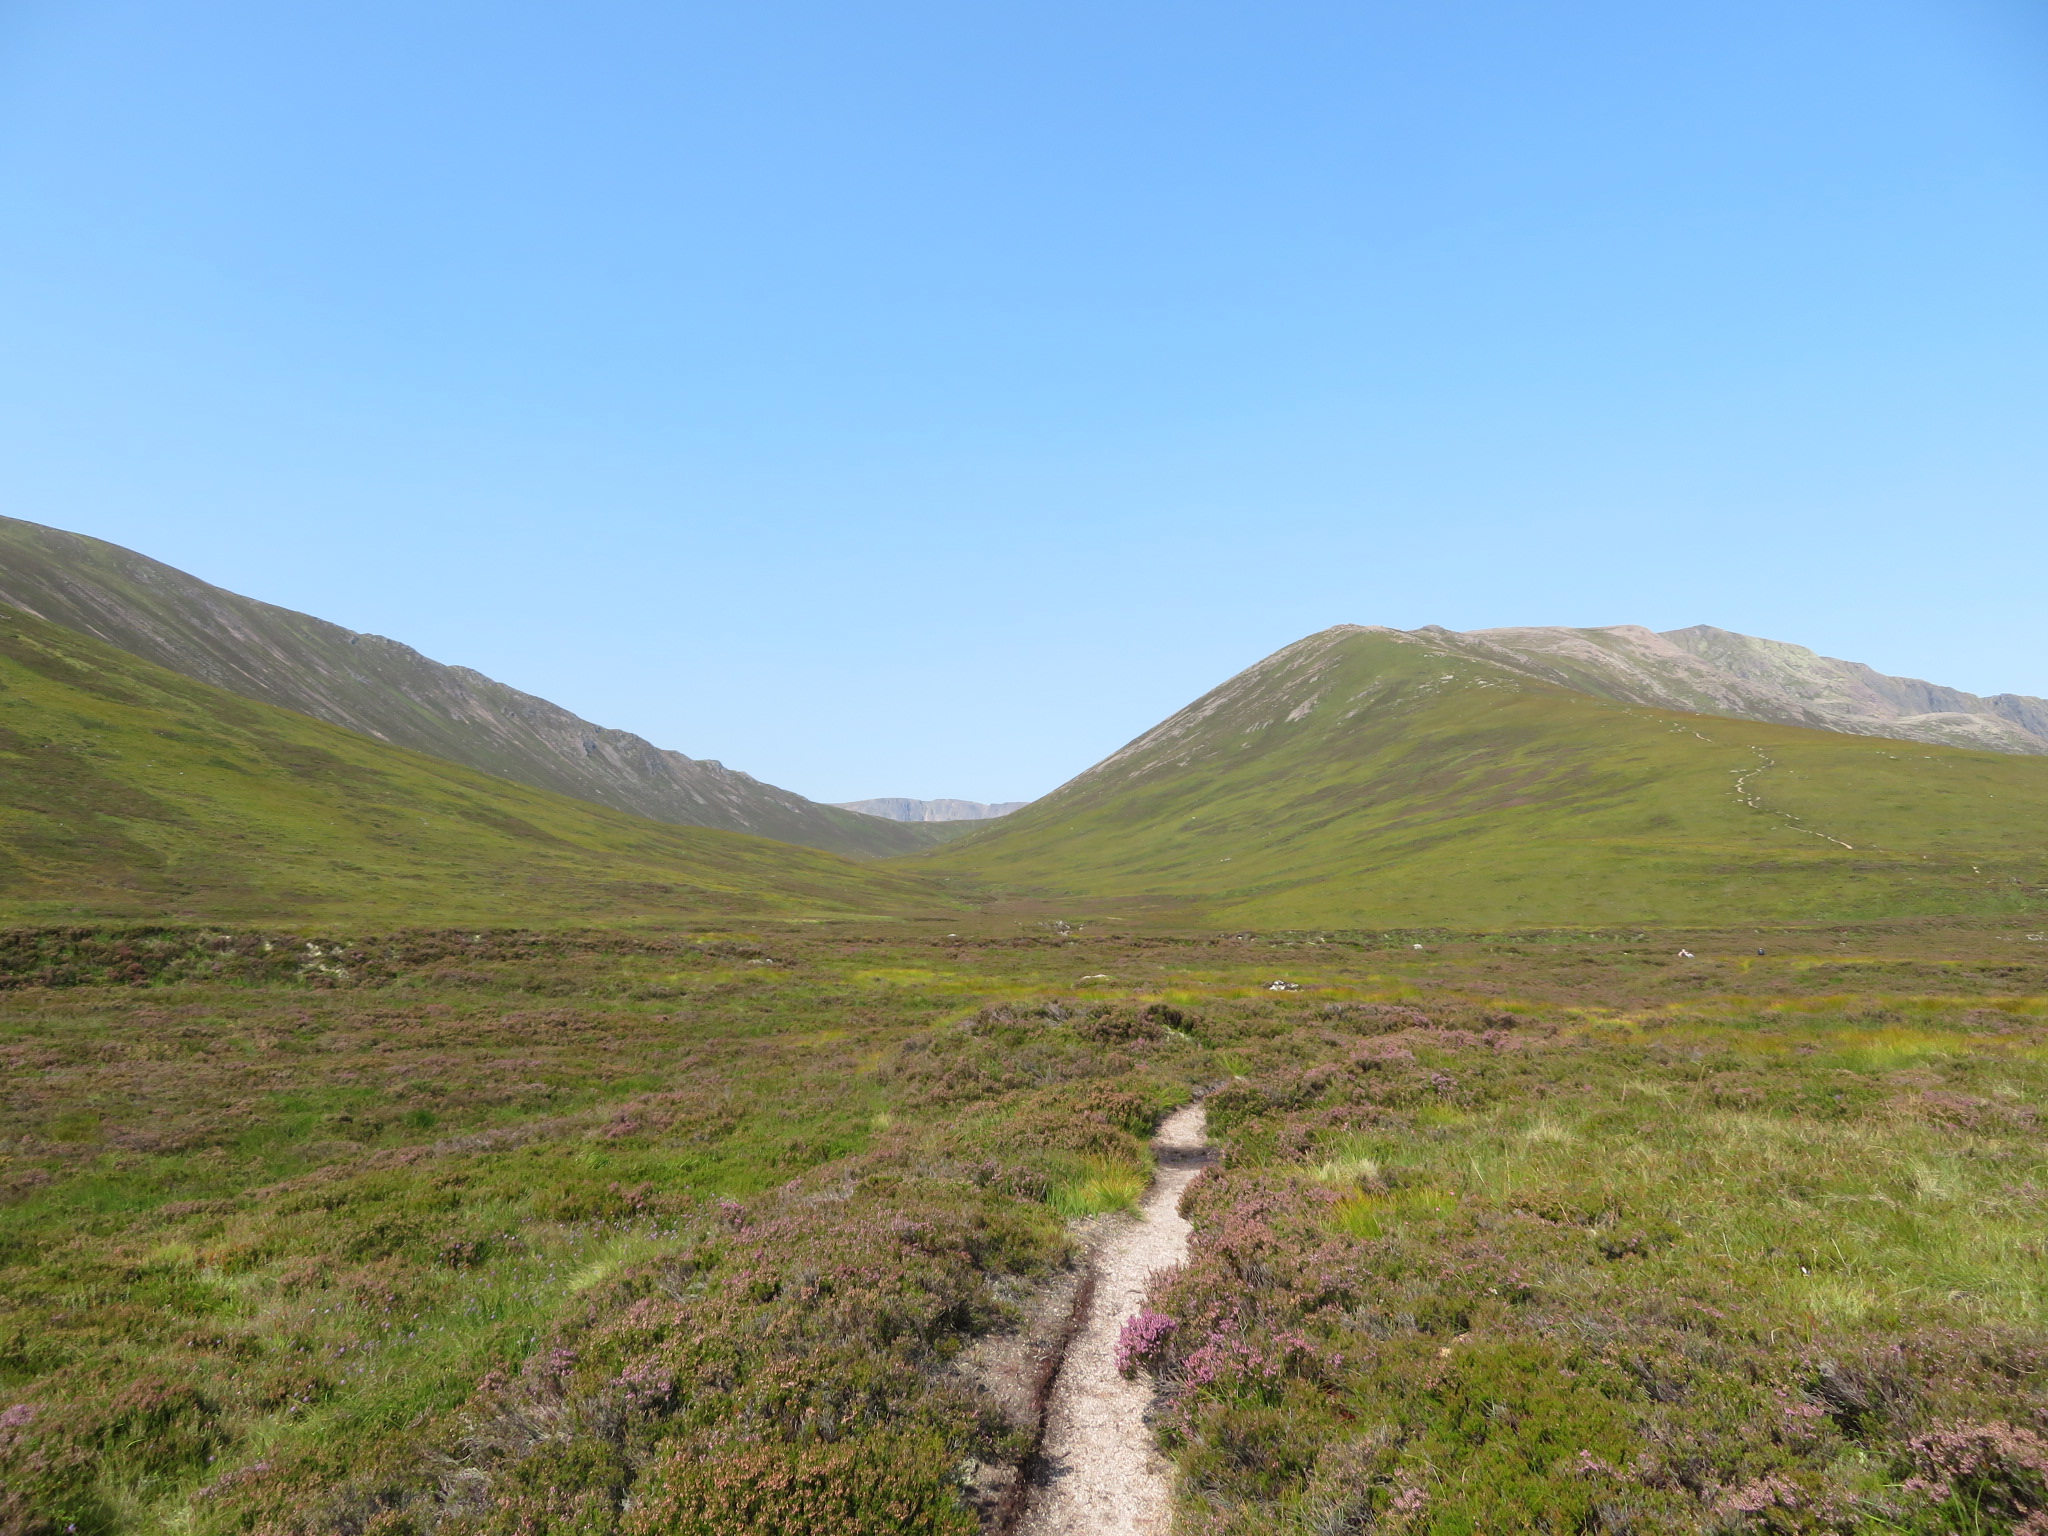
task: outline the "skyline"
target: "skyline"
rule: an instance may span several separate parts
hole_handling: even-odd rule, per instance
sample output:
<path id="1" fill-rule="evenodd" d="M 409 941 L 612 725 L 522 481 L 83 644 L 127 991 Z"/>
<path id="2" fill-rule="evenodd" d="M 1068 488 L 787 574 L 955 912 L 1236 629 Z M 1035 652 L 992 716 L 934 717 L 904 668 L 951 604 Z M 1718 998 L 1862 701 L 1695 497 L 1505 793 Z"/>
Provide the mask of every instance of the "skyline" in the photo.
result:
<path id="1" fill-rule="evenodd" d="M 12 232 L 0 257 L 4 511 L 121 543 L 230 589 L 377 634 L 814 798 L 1032 799 L 1264 654 L 1327 625 L 1716 624 L 1982 694 L 2048 694 L 2048 622 L 2034 589 L 2047 545 L 2043 261 L 2048 254 L 2048 44 L 2019 5 L 1738 5 L 1648 18 L 1617 4 L 944 8 L 462 6 L 175 4 L 19 7 L 0 40 L 0 178 Z"/>
<path id="2" fill-rule="evenodd" d="M 652 743 L 621 741 L 592 779 L 580 771 L 594 744 L 563 735 L 581 726 L 609 733 L 607 725 L 562 715 L 554 701 L 505 695 L 492 678 L 467 679 L 399 642 L 363 671 L 345 661 L 362 635 L 216 588 L 217 601 L 189 574 L 120 550 L 39 525 L 4 520 L 7 548 L 22 548 L 26 567 L 18 584 L 0 556 L 0 596 L 47 622 L 82 629 L 151 663 L 212 684 L 224 652 L 257 664 L 232 690 L 419 752 L 663 820 L 693 824 L 705 785 L 644 778 L 630 767 Z M 1300 680 L 1303 653 L 1322 655 L 1368 634 L 1424 644 L 1425 653 L 1508 666 L 1621 703 L 1864 736 L 2032 755 L 2043 751 L 2048 699 L 2011 695 L 1941 699 L 1932 680 L 1888 677 L 1798 647 L 1703 626 L 1656 635 L 1638 626 L 1405 631 L 1342 624 L 1294 642 L 1235 675 L 1056 787 L 1082 783 L 1168 726 L 1176 737 L 1221 705 L 1264 694 L 1274 678 L 1288 677 L 1322 697 L 1321 666 Z M 871 797 L 836 805 L 891 820 L 969 819 L 1024 808 L 1024 799 L 998 808 L 957 797 Z M 773 798 L 753 808 L 781 829 L 763 834 L 803 843 L 844 832 L 801 822 L 803 806 Z M 478 762 L 470 728 L 489 718 L 492 746 Z M 897 816 L 891 808 L 951 807 L 965 817 Z M 498 732 L 518 720 L 529 724 L 513 731 L 515 767 Z M 708 786 L 720 805 L 732 791 L 720 776 Z M 423 718 L 454 726 L 454 735 L 420 728 Z M 690 806 L 672 798 L 680 786 Z"/>

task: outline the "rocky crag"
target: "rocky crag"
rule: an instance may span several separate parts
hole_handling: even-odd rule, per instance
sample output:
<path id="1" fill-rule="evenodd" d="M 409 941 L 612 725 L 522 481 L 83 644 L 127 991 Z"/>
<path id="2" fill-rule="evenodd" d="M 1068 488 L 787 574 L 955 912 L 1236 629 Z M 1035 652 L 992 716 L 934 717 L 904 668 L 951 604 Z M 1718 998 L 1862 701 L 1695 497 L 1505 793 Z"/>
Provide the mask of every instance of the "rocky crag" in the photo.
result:
<path id="1" fill-rule="evenodd" d="M 1529 627 L 1456 632 L 1431 627 L 1412 632 L 1376 631 L 1483 659 L 1504 662 L 1536 677 L 1620 701 L 1836 731 L 2015 753 L 2048 754 L 2048 700 L 2016 694 L 1979 696 L 1917 679 L 1888 676 L 1860 663 L 1824 657 L 1802 646 L 1701 625 L 1659 633 L 1633 624 L 1595 628 Z"/>
<path id="2" fill-rule="evenodd" d="M 989 820 L 1010 814 L 1029 803 L 1023 801 L 988 804 L 955 799 L 923 800 L 885 797 L 858 801 L 834 803 L 838 808 L 900 822 L 919 823 L 950 823 Z"/>

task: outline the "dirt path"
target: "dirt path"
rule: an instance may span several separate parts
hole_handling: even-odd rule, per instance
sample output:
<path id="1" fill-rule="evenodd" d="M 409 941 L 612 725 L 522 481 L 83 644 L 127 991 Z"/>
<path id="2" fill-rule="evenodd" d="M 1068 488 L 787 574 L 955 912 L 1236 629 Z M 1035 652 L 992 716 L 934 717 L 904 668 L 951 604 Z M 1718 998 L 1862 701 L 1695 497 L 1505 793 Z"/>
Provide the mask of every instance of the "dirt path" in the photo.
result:
<path id="1" fill-rule="evenodd" d="M 1177 1212 L 1179 1197 L 1207 1161 L 1204 1108 L 1195 1103 L 1168 1117 L 1154 1142 L 1159 1170 L 1135 1220 L 1123 1219 L 1103 1236 L 1094 1256 L 1095 1280 L 1091 1304 L 1062 1364 L 1048 1408 L 1040 1474 L 1020 1529 L 1023 1536 L 1164 1536 L 1170 1527 L 1172 1508 L 1171 1468 L 1156 1449 L 1143 1415 L 1153 1395 L 1145 1380 L 1127 1381 L 1116 1372 L 1113 1352 L 1124 1321 L 1139 1309 L 1150 1275 L 1185 1258 L 1190 1228 Z"/>

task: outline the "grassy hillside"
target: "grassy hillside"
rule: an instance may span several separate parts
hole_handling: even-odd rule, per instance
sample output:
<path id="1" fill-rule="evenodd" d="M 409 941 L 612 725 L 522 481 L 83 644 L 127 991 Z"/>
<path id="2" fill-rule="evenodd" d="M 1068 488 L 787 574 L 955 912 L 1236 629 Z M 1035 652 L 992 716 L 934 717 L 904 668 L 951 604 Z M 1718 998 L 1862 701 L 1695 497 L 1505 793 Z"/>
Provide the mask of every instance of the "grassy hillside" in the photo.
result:
<path id="1" fill-rule="evenodd" d="M 22 520 L 0 517 L 0 603 L 80 632 L 200 682 L 519 783 L 665 822 L 751 833 L 855 857 L 881 856 L 934 846 L 952 836 L 952 828 L 895 822 L 813 802 L 718 763 L 662 749 L 632 733 L 605 728 L 468 668 L 443 665 L 394 640 L 354 632 L 315 617 L 229 592 L 124 547 Z"/>
<path id="2" fill-rule="evenodd" d="M 2027 912 L 2048 907 L 2048 761 L 1629 706 L 1557 687 L 1402 636 L 1346 628 L 1309 638 L 1239 676 L 1054 794 L 946 848 L 898 862 L 970 888 L 1106 913 L 1198 924 L 1304 927 L 1848 919 L 1884 915 Z"/>
<path id="3" fill-rule="evenodd" d="M 0 609 L 0 916 L 52 920 L 93 917 L 446 921 L 631 920 L 717 913 L 888 912 L 937 905 L 920 880 L 759 837 L 659 823 L 496 778 L 194 682 L 71 630 Z"/>

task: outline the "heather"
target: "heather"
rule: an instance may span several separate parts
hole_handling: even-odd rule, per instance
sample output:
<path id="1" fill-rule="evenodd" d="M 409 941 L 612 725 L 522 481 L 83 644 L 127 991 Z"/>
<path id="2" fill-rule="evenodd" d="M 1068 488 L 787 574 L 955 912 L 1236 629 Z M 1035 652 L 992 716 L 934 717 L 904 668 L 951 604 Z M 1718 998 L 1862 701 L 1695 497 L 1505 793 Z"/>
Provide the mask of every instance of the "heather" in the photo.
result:
<path id="1" fill-rule="evenodd" d="M 2048 1403 L 2040 1238 L 2048 1185 L 2038 1117 L 2048 1097 L 2048 1028 L 2038 1012 L 1923 1006 L 1766 1013 L 1739 1020 L 1545 1020 L 1507 1015 L 1457 1025 L 1415 1008 L 1329 1007 L 1320 1062 L 1265 1045 L 1247 1076 L 1209 1101 L 1227 1157 L 1187 1198 L 1197 1229 L 1190 1265 L 1154 1290 L 1158 1321 L 1133 1349 L 1166 1389 L 1162 1428 L 1188 1476 L 1190 1529 L 1224 1531 L 1770 1530 L 2048 1530 Z"/>
<path id="2" fill-rule="evenodd" d="M 79 1533 L 975 1532 L 999 1521 L 1035 1432 L 977 1373 L 982 1344 L 1019 1328 L 1099 1218 L 1143 1191 L 1147 1133 L 1168 1110 L 1203 1092 L 1224 1160 L 1188 1196 L 1198 1238 L 1191 1265 L 1159 1286 L 1126 1358 L 1161 1383 L 1160 1429 L 1184 1469 L 1190 1529 L 2022 1529 L 2042 1508 L 2037 1119 L 2047 976 L 2025 931 L 1993 925 L 1768 933 L 1104 935 L 1026 920 L 925 937 L 809 927 L 643 934 L 452 930 L 370 933 L 68 928 L 0 934 L 0 1531 Z"/>
<path id="3" fill-rule="evenodd" d="M 1143 1133 L 1208 1072 L 1204 1048 L 1119 1005 L 1050 1002 L 986 976 L 973 996 L 868 944 L 767 946 L 737 938 L 415 934 L 359 941 L 59 932 L 15 935 L 3 948 L 16 974 L 0 1018 L 11 1081 L 0 1239 L 7 1302 L 0 1318 L 5 1529 L 269 1531 L 605 1529 L 690 1529 L 962 1530 L 978 1518 L 963 1464 L 1012 1469 L 1029 1447 L 945 1367 L 967 1342 L 1012 1315 L 1012 1297 L 1072 1256 L 1063 1216 L 1115 1207 L 1144 1186 Z M 25 985 L 58 973 L 99 979 L 104 962 L 155 972 L 118 987 Z"/>

